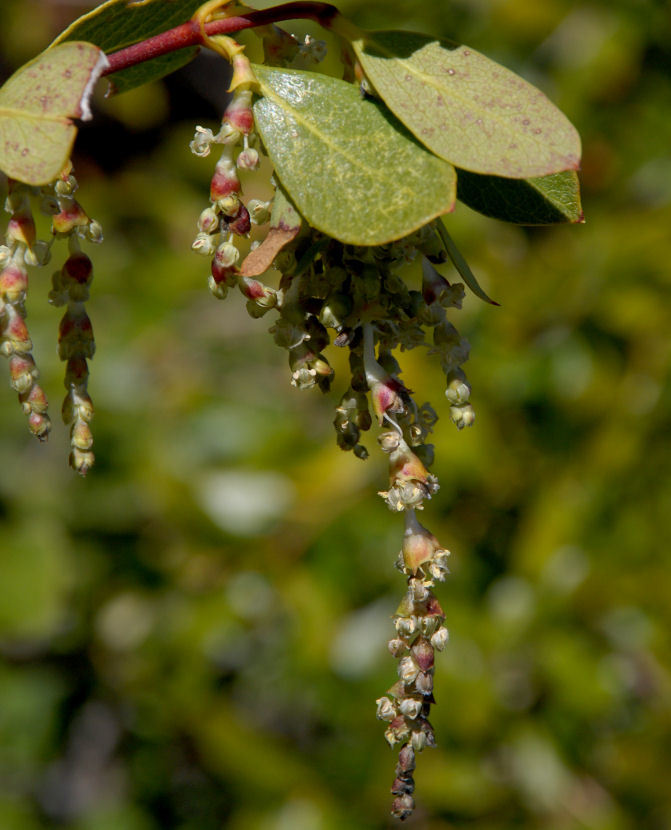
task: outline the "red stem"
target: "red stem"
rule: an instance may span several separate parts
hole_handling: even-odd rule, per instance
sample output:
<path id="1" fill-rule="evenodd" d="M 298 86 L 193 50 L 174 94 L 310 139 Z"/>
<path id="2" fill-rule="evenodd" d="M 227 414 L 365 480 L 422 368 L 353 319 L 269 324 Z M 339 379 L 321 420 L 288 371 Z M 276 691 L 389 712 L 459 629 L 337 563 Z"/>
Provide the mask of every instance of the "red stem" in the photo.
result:
<path id="1" fill-rule="evenodd" d="M 325 3 L 300 1 L 287 3 L 270 9 L 254 11 L 244 16 L 231 17 L 206 23 L 204 28 L 207 35 L 230 34 L 250 28 L 290 19 L 311 19 L 328 28 L 329 21 L 339 13 L 335 6 Z M 191 46 L 202 45 L 203 41 L 200 26 L 193 19 L 187 22 L 153 37 L 108 55 L 110 65 L 103 74 L 107 75 L 174 51 Z"/>

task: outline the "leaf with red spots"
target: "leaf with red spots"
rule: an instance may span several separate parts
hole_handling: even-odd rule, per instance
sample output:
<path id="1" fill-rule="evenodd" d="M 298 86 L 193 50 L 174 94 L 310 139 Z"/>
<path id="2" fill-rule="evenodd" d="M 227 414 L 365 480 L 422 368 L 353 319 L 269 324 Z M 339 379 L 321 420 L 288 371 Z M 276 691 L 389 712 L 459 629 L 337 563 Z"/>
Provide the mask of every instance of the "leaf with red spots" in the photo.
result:
<path id="1" fill-rule="evenodd" d="M 577 132 L 565 116 L 537 89 L 514 73 L 468 47 L 453 42 L 415 33 L 391 32 L 360 33 L 352 45 L 365 73 L 377 93 L 389 108 L 422 143 L 437 155 L 458 167 L 473 172 L 517 179 L 543 176 L 580 167 L 580 140 Z"/>
<path id="2" fill-rule="evenodd" d="M 33 185 L 47 184 L 55 179 L 68 161 L 77 129 L 70 118 L 90 119 L 89 101 L 94 85 L 107 64 L 107 59 L 99 48 L 89 43 L 72 42 L 49 49 L 14 73 L 0 90 L 0 169 L 9 177 Z"/>

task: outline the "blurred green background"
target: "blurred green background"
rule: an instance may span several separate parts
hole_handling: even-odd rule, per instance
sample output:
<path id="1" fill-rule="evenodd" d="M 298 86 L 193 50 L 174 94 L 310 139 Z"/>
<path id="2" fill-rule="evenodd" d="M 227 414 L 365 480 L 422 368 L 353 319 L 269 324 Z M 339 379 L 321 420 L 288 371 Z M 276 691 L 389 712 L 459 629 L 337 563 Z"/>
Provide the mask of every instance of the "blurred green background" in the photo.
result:
<path id="1" fill-rule="evenodd" d="M 82 203 L 105 227 L 105 244 L 91 250 L 97 272 L 89 308 L 99 348 L 91 367 L 97 466 L 84 482 L 66 468 L 66 430 L 57 423 L 47 447 L 34 442 L 7 384 L 0 397 L 0 829 L 63 828 L 78 830 L 354 830 L 387 827 L 394 758 L 374 717 L 374 701 L 394 680 L 395 664 L 384 647 L 403 582 L 393 566 L 402 526 L 374 493 L 386 483 L 385 461 L 375 451 L 365 464 L 336 449 L 331 423 L 337 396 L 292 390 L 284 354 L 266 333 L 271 319 L 251 321 L 238 294 L 219 304 L 206 291 L 207 261 L 189 252 L 198 214 L 205 205 L 212 162 L 193 157 L 186 148 L 196 122 L 214 125 L 225 79 L 204 57 L 166 83 L 98 104 L 97 120 L 82 131 L 76 163 Z M 473 345 L 468 369 L 478 421 L 461 434 L 449 422 L 440 371 L 424 352 L 402 355 L 405 382 L 438 410 L 435 469 L 443 485 L 422 519 L 453 552 L 451 577 L 438 591 L 452 635 L 437 663 L 435 725 L 439 746 L 418 758 L 417 814 L 407 825 L 422 828 L 671 829 L 671 388 L 671 6 L 651 0 L 462 0 L 422 2 L 340 0 L 341 9 L 364 27 L 415 29 L 462 40 L 534 81 L 568 114 L 582 134 L 585 225 L 529 230 L 497 223 L 459 206 L 448 226 L 486 290 L 503 304 L 495 309 L 471 297 L 453 320 Z M 66 0 L 3 0 L 0 57 L 3 78 L 35 53 L 86 7 Z M 35 353 L 56 420 L 63 381 L 55 346 L 59 311 L 46 305 L 51 269 L 33 275 L 28 307 Z"/>

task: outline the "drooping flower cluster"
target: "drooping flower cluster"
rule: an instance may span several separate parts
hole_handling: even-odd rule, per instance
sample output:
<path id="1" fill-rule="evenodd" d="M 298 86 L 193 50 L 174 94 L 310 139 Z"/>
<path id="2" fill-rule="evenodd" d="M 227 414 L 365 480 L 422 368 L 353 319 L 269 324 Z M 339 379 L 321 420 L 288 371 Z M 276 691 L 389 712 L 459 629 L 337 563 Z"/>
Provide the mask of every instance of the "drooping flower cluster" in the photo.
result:
<path id="1" fill-rule="evenodd" d="M 377 702 L 379 718 L 388 723 L 385 735 L 391 746 L 401 748 L 392 793 L 392 815 L 405 820 L 413 810 L 415 754 L 436 741 L 428 716 L 433 697 L 434 650 L 442 650 L 447 641 L 444 614 L 431 588 L 446 577 L 448 553 L 414 515 L 438 489 L 438 479 L 429 471 L 435 454 L 428 439 L 438 417 L 429 403 L 419 405 L 400 378 L 401 368 L 394 354 L 421 346 L 437 357 L 445 375 L 450 417 L 459 429 L 474 423 L 469 384 L 462 368 L 469 355 L 469 346 L 448 317 L 449 310 L 462 308 L 464 285 L 450 283 L 437 269 L 454 255 L 442 226 L 435 220 L 406 238 L 384 245 L 367 247 L 347 245 L 305 225 L 276 181 L 275 200 L 243 202 L 238 172 L 257 165 L 260 142 L 254 132 L 252 103 L 253 75 L 232 41 L 225 44 L 234 66 L 233 98 L 224 114 L 219 134 L 198 126 L 191 150 L 206 156 L 214 143 L 224 145 L 211 182 L 211 204 L 201 215 L 194 249 L 212 257 L 210 288 L 216 297 L 223 298 L 235 284 L 247 299 L 247 312 L 256 319 L 273 310 L 277 315 L 270 329 L 277 345 L 287 351 L 292 386 L 329 392 L 336 376 L 325 353 L 330 345 L 349 351 L 349 372 L 333 419 L 338 446 L 365 460 L 369 453 L 361 437 L 377 421 L 379 447 L 388 456 L 389 486 L 379 494 L 392 512 L 405 512 L 405 531 L 398 566 L 407 579 L 407 592 L 394 617 L 396 635 L 388 645 L 398 662 L 398 682 Z M 321 46 L 307 40 L 304 45 L 274 26 L 262 31 L 267 62 L 294 66 L 321 57 Z M 264 242 L 241 263 L 235 239 L 248 233 L 252 224 L 270 225 Z M 421 259 L 421 283 L 415 288 L 404 279 L 407 264 Z"/>
<path id="2" fill-rule="evenodd" d="M 280 246 L 266 272 L 254 278 L 243 276 L 236 257 L 220 264 L 222 245 L 203 243 L 214 254 L 211 284 L 216 295 L 223 298 L 228 287 L 237 284 L 248 300 L 246 309 L 256 319 L 272 309 L 277 315 L 270 329 L 278 346 L 287 350 L 291 384 L 302 390 L 317 387 L 327 393 L 336 377 L 325 352 L 330 345 L 349 351 L 349 373 L 333 419 L 338 445 L 363 459 L 369 455 L 361 437 L 376 421 L 381 430 L 377 442 L 388 458 L 389 486 L 379 493 L 391 511 L 406 513 L 406 527 L 399 566 L 407 580 L 407 593 L 394 619 L 397 633 L 389 648 L 399 661 L 399 680 L 378 703 L 378 716 L 389 724 L 385 734 L 391 746 L 401 749 L 393 788 L 393 815 L 406 819 L 413 810 L 415 753 L 436 743 L 428 717 L 433 698 L 433 650 L 444 648 L 447 638 L 443 612 L 431 588 L 447 574 L 447 552 L 415 518 L 415 513 L 438 489 L 438 480 L 429 470 L 433 462 L 433 447 L 428 440 L 438 416 L 428 403 L 419 405 L 403 381 L 395 353 L 422 346 L 437 356 L 444 373 L 451 418 L 459 429 L 473 424 L 470 387 L 462 368 L 470 349 L 447 316 L 450 309 L 460 309 L 464 294 L 463 284 L 450 284 L 437 268 L 448 259 L 435 221 L 406 238 L 381 247 L 348 246 L 302 223 L 299 231 Z M 421 284 L 415 289 L 404 278 L 404 266 L 421 257 Z M 249 204 L 259 226 L 270 220 L 272 203 Z M 213 221 L 214 233 L 221 233 L 222 218 Z M 273 272 L 280 272 L 276 287 L 259 280 L 273 281 Z M 275 199 L 287 199 L 278 186 Z"/>
<path id="3" fill-rule="evenodd" d="M 0 248 L 0 350 L 9 359 L 10 383 L 17 392 L 31 431 L 41 440 L 46 440 L 51 427 L 46 396 L 37 381 L 39 374 L 31 353 L 32 344 L 25 322 L 25 302 L 28 286 L 28 266 L 44 266 L 50 261 L 52 243 L 58 239 L 67 239 L 70 254 L 62 268 L 53 275 L 53 289 L 48 298 L 53 305 L 66 305 L 66 311 L 58 329 L 59 355 L 66 363 L 65 384 L 67 392 L 62 411 L 65 423 L 71 425 L 70 465 L 84 476 L 93 464 L 92 437 L 89 424 L 93 416 L 93 407 L 87 391 L 88 371 L 87 359 L 92 357 L 95 349 L 92 327 L 84 306 L 92 276 L 91 260 L 79 249 L 82 238 L 95 243 L 103 240 L 100 224 L 89 217 L 74 196 L 78 184 L 68 167 L 54 183 L 37 189 L 11 180 L 5 207 L 10 214 L 5 245 Z M 30 197 L 38 197 L 41 212 L 51 217 L 51 239 L 49 243 L 37 239 Z"/>

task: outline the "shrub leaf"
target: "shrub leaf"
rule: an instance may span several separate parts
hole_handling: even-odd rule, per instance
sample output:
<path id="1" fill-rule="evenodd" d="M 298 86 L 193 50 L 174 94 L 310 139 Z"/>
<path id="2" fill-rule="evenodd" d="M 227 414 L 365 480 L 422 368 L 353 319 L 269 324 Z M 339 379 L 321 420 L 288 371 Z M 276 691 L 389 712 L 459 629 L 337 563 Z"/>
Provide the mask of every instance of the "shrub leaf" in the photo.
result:
<path id="1" fill-rule="evenodd" d="M 355 86 L 328 76 L 303 71 L 254 66 L 263 97 L 254 104 L 256 125 L 282 184 L 302 215 L 314 227 L 348 244 L 378 245 L 403 237 L 435 218 L 453 209 L 456 185 L 456 175 L 453 166 L 426 151 L 380 103 L 364 99 Z"/>
<path id="2" fill-rule="evenodd" d="M 537 89 L 514 73 L 470 48 L 450 41 L 414 33 L 390 31 L 365 33 L 352 44 L 366 74 L 377 92 L 396 116 L 432 151 L 456 166 L 473 172 L 513 178 L 530 178 L 579 168 L 580 140 L 575 129 L 564 115 Z"/>

